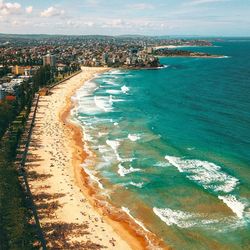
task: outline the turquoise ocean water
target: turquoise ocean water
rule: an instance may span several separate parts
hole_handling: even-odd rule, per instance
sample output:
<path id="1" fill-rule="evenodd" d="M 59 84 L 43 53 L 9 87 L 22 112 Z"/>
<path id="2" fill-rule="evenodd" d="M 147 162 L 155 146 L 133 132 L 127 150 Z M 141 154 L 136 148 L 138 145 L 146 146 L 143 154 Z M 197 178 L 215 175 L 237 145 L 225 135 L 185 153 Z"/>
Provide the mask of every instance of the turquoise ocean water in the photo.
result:
<path id="1" fill-rule="evenodd" d="M 214 47 L 200 48 L 191 48 L 193 50 L 225 55 L 225 58 L 208 59 L 202 58 L 161 58 L 161 62 L 166 67 L 156 70 L 113 70 L 98 76 L 84 85 L 76 94 L 78 105 L 73 111 L 73 118 L 84 127 L 84 138 L 91 153 L 89 158 L 82 166 L 90 174 L 93 182 L 107 198 L 117 207 L 128 213 L 143 227 L 156 234 L 175 249 L 250 249 L 250 177 L 250 39 L 236 39 L 232 38 L 216 43 Z"/>

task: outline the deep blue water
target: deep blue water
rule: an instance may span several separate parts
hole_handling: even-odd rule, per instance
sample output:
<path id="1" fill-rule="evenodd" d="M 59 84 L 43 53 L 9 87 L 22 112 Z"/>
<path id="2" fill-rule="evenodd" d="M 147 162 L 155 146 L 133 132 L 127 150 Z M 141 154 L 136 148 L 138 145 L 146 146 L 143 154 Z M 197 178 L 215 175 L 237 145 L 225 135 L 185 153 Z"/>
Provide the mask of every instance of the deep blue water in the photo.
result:
<path id="1" fill-rule="evenodd" d="M 101 190 L 114 205 L 128 212 L 149 230 L 155 233 L 175 249 L 247 249 L 250 245 L 249 235 L 250 207 L 249 209 L 250 169 L 250 40 L 231 39 L 216 43 L 214 47 L 191 48 L 192 50 L 224 55 L 228 57 L 222 58 L 161 58 L 161 62 L 167 67 L 156 70 L 114 70 L 97 77 L 83 86 L 77 93 L 79 105 L 75 112 L 75 119 L 84 127 L 85 139 L 92 154 L 83 166 L 94 178 Z"/>

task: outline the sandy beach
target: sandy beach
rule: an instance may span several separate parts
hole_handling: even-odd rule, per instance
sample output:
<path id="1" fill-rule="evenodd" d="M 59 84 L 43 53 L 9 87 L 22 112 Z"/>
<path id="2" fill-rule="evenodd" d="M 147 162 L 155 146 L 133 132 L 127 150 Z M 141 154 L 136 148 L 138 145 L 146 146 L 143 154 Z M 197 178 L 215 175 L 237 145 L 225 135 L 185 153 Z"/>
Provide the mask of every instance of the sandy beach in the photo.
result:
<path id="1" fill-rule="evenodd" d="M 41 97 L 40 100 L 34 128 L 31 140 L 26 167 L 29 182 L 40 221 L 47 243 L 49 249 L 100 249 L 104 248 L 109 249 L 142 249 L 143 247 L 141 240 L 136 238 L 118 223 L 110 225 L 109 219 L 104 216 L 94 208 L 89 199 L 89 195 L 84 188 L 84 173 L 80 166 L 87 153 L 82 152 L 81 130 L 75 129 L 73 125 L 66 122 L 69 112 L 72 107 L 71 101 L 71 97 L 82 84 L 96 74 L 106 70 L 102 68 L 83 68 L 81 73 L 53 88 L 50 95 Z"/>

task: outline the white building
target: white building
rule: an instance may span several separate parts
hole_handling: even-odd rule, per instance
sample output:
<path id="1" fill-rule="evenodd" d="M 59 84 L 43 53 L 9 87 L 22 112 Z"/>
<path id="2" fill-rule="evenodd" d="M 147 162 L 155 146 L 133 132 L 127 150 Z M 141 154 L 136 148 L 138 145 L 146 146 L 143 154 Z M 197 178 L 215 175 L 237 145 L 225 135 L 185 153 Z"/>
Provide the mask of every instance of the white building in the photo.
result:
<path id="1" fill-rule="evenodd" d="M 5 93 L 4 89 L 2 85 L 0 85 L 0 100 L 1 100 L 5 97 Z"/>

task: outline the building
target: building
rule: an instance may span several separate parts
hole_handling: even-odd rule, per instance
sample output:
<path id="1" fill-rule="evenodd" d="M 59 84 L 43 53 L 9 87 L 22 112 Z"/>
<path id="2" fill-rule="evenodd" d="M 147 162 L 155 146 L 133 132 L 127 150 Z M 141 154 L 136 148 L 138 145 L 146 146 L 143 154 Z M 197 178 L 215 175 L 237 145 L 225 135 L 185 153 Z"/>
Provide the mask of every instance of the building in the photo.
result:
<path id="1" fill-rule="evenodd" d="M 108 60 L 109 58 L 107 53 L 103 53 L 102 58 L 102 62 L 105 66 L 108 62 Z"/>
<path id="2" fill-rule="evenodd" d="M 153 47 L 149 47 L 148 46 L 147 51 L 148 54 L 152 54 L 154 52 L 154 48 Z"/>
<path id="3" fill-rule="evenodd" d="M 55 67 L 56 65 L 56 59 L 55 55 L 48 54 L 44 56 L 43 57 L 43 66 L 48 65 L 52 66 L 50 67 Z"/>
<path id="4" fill-rule="evenodd" d="M 4 88 L 3 89 L 2 85 L 0 85 L 0 102 L 3 98 L 4 100 L 4 98 L 6 94 Z"/>
<path id="5" fill-rule="evenodd" d="M 16 65 L 17 66 L 13 66 L 11 72 L 12 70 L 12 74 L 17 75 L 23 75 L 24 73 L 24 67 Z"/>
<path id="6" fill-rule="evenodd" d="M 15 65 L 17 66 L 13 66 L 11 72 L 12 70 L 12 74 L 16 75 L 20 75 L 31 76 L 32 74 L 32 68 L 29 66 L 21 66 Z"/>

